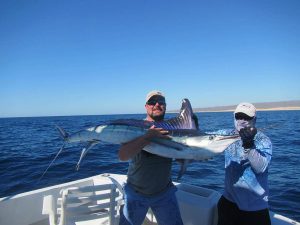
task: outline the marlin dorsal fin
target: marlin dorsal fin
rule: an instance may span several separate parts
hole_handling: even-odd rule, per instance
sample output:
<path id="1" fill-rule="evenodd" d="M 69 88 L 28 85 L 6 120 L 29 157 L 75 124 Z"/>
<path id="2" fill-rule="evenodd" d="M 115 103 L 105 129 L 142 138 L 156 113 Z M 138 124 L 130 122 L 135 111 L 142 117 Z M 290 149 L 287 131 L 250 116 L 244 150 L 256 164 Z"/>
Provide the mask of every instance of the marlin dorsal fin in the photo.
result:
<path id="1" fill-rule="evenodd" d="M 161 122 L 154 124 L 158 127 L 161 127 L 167 130 L 176 130 L 181 129 L 196 130 L 197 128 L 197 126 L 194 119 L 193 118 L 193 112 L 192 107 L 189 100 L 187 99 L 183 99 L 182 102 L 182 106 L 180 112 L 178 116 L 174 118 L 172 118 L 163 122 Z"/>

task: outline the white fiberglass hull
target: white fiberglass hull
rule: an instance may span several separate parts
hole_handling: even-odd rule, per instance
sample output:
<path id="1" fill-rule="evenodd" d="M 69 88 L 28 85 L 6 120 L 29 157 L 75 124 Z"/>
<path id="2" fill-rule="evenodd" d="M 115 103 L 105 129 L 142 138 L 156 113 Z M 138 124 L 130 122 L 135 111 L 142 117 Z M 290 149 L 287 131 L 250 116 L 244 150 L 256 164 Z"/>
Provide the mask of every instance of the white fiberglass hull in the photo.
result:
<path id="1" fill-rule="evenodd" d="M 44 196 L 51 195 L 56 199 L 60 196 L 60 190 L 69 187 L 83 187 L 97 185 L 111 182 L 111 180 L 106 177 L 109 175 L 103 174 L 79 180 L 44 188 L 0 199 L 0 225 L 40 225 L 49 224 L 48 216 L 42 214 Z M 185 225 L 211 225 L 216 224 L 217 220 L 216 205 L 220 196 L 220 193 L 210 189 L 189 185 L 176 183 L 178 190 L 176 194 L 179 204 L 183 220 Z M 271 213 L 272 225 L 300 225 L 299 223 L 290 219 L 277 214 Z M 126 175 L 110 174 L 111 177 L 122 185 L 126 180 Z M 153 222 L 156 221 L 150 215 L 149 220 L 152 218 Z"/>

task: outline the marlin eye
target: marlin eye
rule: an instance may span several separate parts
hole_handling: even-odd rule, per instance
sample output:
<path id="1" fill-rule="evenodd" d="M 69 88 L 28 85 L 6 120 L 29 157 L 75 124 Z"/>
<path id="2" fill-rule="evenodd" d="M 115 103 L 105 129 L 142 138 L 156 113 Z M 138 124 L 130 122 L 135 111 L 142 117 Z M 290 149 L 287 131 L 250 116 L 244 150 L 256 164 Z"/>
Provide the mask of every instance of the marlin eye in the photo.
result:
<path id="1" fill-rule="evenodd" d="M 214 137 L 211 135 L 209 136 L 209 140 L 213 140 Z"/>

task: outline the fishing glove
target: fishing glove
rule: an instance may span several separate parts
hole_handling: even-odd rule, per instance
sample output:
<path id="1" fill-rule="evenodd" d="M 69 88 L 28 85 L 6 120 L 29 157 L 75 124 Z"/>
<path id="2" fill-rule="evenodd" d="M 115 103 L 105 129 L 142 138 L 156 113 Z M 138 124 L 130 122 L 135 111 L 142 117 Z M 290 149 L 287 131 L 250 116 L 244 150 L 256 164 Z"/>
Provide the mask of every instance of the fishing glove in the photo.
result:
<path id="1" fill-rule="evenodd" d="M 257 133 L 257 129 L 254 127 L 244 127 L 246 128 L 242 128 L 239 132 L 239 134 L 242 140 L 243 145 L 242 145 L 244 149 L 250 149 L 254 147 L 254 138 Z"/>

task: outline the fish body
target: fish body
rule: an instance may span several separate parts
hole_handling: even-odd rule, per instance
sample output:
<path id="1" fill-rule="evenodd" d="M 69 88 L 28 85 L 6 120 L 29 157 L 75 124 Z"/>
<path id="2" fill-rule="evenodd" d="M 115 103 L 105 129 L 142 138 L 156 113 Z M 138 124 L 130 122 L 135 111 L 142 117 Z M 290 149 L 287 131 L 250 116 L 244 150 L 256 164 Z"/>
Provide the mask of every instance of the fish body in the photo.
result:
<path id="1" fill-rule="evenodd" d="M 151 143 L 144 148 L 145 151 L 165 157 L 177 159 L 184 159 L 205 160 L 223 152 L 227 147 L 238 139 L 235 135 L 231 137 L 218 135 L 209 135 L 201 133 L 202 132 L 193 131 L 187 134 L 186 130 L 181 131 L 177 129 L 177 133 L 170 131 L 171 140 L 163 139 L 153 139 Z M 65 138 L 65 141 L 70 143 L 79 142 L 95 142 L 99 143 L 122 144 L 130 141 L 142 135 L 146 134 L 149 128 L 148 126 L 143 128 L 127 125 L 117 125 L 114 124 L 110 125 L 101 125 L 96 127 L 92 127 L 69 136 Z M 130 120 L 126 121 L 130 124 Z"/>
<path id="2" fill-rule="evenodd" d="M 88 128 L 70 135 L 60 128 L 59 129 L 61 134 L 66 142 L 72 143 L 77 142 L 87 142 L 88 146 L 84 148 L 79 162 L 81 162 L 82 158 L 91 147 L 98 143 L 122 144 L 130 141 L 146 133 L 151 126 L 162 128 L 169 131 L 170 140 L 166 139 L 152 139 L 150 144 L 143 148 L 145 151 L 165 157 L 176 159 L 199 160 L 205 160 L 223 152 L 229 145 L 240 138 L 237 136 L 226 136 L 206 134 L 198 130 L 193 119 L 192 120 L 193 113 L 191 105 L 188 99 L 183 99 L 182 106 L 179 114 L 177 117 L 161 122 L 154 122 L 143 120 L 119 120 L 109 121 L 104 124 L 97 126 Z"/>
<path id="3" fill-rule="evenodd" d="M 181 109 L 178 116 L 162 122 L 154 122 L 143 120 L 118 120 L 110 121 L 98 126 L 88 128 L 70 135 L 65 132 L 62 128 L 57 127 L 65 142 L 63 146 L 52 162 L 50 164 L 42 176 L 43 176 L 56 158 L 58 154 L 62 151 L 66 143 L 83 142 L 87 143 L 86 147 L 82 150 L 80 158 L 77 164 L 77 169 L 79 169 L 79 165 L 89 149 L 99 143 L 122 144 L 130 141 L 145 134 L 151 126 L 153 126 L 167 130 L 171 139 L 152 139 L 150 144 L 144 147 L 143 150 L 164 157 L 183 160 L 183 165 L 187 165 L 186 161 L 197 160 L 204 160 L 209 159 L 222 152 L 232 143 L 240 138 L 237 136 L 226 136 L 205 134 L 197 129 L 196 124 L 193 118 L 193 113 L 191 105 L 188 99 L 183 99 Z M 186 166 L 182 166 L 182 168 L 179 177 L 184 173 Z"/>

